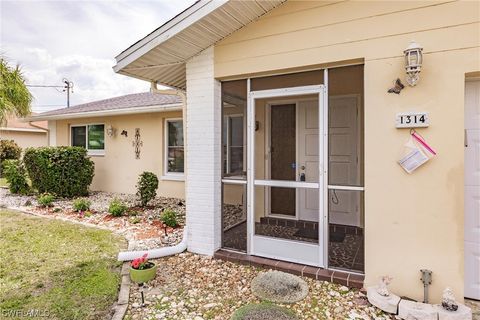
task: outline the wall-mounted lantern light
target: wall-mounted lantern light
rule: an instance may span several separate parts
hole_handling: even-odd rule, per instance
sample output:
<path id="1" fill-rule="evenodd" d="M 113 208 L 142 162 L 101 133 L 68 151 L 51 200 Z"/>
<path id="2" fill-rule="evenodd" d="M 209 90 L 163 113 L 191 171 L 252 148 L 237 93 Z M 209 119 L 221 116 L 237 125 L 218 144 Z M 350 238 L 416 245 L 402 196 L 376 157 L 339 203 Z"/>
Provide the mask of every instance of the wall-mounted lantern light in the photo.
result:
<path id="1" fill-rule="evenodd" d="M 108 125 L 106 131 L 108 136 L 110 137 L 114 137 L 116 132 L 116 129 L 114 128 L 110 125 Z"/>
<path id="2" fill-rule="evenodd" d="M 411 86 L 415 86 L 419 80 L 419 74 L 421 70 L 423 57 L 422 52 L 423 48 L 413 40 L 408 47 L 404 50 L 405 59 L 406 79 L 407 83 Z"/>

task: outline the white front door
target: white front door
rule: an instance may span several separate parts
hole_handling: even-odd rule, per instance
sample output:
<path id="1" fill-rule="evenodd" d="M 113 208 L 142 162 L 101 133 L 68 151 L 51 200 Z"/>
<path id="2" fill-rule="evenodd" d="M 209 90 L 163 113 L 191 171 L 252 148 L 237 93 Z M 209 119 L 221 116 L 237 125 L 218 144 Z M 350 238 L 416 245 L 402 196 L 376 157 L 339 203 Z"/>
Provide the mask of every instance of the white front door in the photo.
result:
<path id="1" fill-rule="evenodd" d="M 360 177 L 359 162 L 360 156 L 358 148 L 361 135 L 359 131 L 358 111 L 360 100 L 358 95 L 349 95 L 345 96 L 331 96 L 329 102 L 329 186 L 360 186 Z M 361 227 L 361 211 L 359 207 L 361 192 L 356 192 L 337 190 L 329 188 L 329 223 Z"/>
<path id="2" fill-rule="evenodd" d="M 465 87 L 465 135 L 464 188 L 465 192 L 464 199 L 464 225 L 465 283 L 465 297 L 476 299 L 480 300 L 480 81 L 467 81 Z"/>
<path id="3" fill-rule="evenodd" d="M 319 181 L 319 133 L 318 100 L 311 100 L 307 101 L 299 101 L 297 105 L 297 172 L 298 180 L 302 180 L 302 175 L 305 182 L 315 182 Z M 319 189 L 297 189 L 297 197 L 298 219 L 302 220 L 318 222 L 319 212 Z"/>

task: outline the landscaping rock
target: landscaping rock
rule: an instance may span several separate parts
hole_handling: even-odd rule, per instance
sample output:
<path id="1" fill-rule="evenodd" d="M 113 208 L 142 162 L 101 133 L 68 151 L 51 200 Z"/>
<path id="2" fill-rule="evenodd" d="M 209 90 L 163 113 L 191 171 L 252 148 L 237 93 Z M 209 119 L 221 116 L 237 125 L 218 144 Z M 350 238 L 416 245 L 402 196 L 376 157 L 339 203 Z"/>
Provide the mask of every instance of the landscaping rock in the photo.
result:
<path id="1" fill-rule="evenodd" d="M 384 311 L 389 313 L 396 314 L 398 309 L 399 304 L 401 299 L 396 294 L 391 293 L 387 296 L 380 295 L 377 291 L 377 286 L 367 287 L 367 294 L 368 300 L 371 304 Z"/>
<path id="2" fill-rule="evenodd" d="M 458 309 L 455 311 L 448 311 L 444 309 L 441 305 L 436 306 L 438 311 L 438 320 L 472 320 L 472 310 L 468 307 L 464 305 L 460 304 L 458 304 Z"/>
<path id="3" fill-rule="evenodd" d="M 231 320 L 294 320 L 298 319 L 292 312 L 287 309 L 279 307 L 274 305 L 268 304 L 250 304 L 240 308 L 232 315 Z"/>
<path id="4" fill-rule="evenodd" d="M 401 319 L 424 320 L 438 320 L 438 313 L 436 309 L 433 305 L 413 301 L 405 300 L 401 300 L 399 306 L 398 315 Z"/>
<path id="5" fill-rule="evenodd" d="M 152 260 L 160 266 L 157 271 L 157 277 L 148 283 L 144 289 L 145 297 L 152 304 L 139 308 L 131 308 L 132 304 L 141 302 L 140 288 L 136 286 L 131 287 L 130 301 L 126 319 L 161 319 L 196 320 L 208 319 L 217 320 L 228 320 L 240 307 L 250 304 L 259 304 L 262 300 L 253 294 L 251 287 L 252 280 L 265 270 L 185 252 L 178 255 Z M 300 278 L 307 283 L 309 288 L 307 297 L 296 303 L 275 303 L 280 307 L 291 310 L 298 319 L 307 320 L 338 320 L 342 319 L 385 320 L 391 320 L 395 319 L 393 315 L 386 314 L 369 304 L 364 295 L 356 289 L 349 289 L 346 293 L 340 285 L 323 281 L 319 281 L 305 277 Z M 357 299 L 365 300 L 365 304 L 356 304 Z M 214 303 L 219 304 L 208 309 L 204 307 Z"/>
<path id="6" fill-rule="evenodd" d="M 278 271 L 268 271 L 259 274 L 252 282 L 251 285 L 252 292 L 257 296 L 265 300 L 284 303 L 292 303 L 297 302 L 305 298 L 308 293 L 308 286 L 306 282 L 299 277 L 294 275 Z"/>

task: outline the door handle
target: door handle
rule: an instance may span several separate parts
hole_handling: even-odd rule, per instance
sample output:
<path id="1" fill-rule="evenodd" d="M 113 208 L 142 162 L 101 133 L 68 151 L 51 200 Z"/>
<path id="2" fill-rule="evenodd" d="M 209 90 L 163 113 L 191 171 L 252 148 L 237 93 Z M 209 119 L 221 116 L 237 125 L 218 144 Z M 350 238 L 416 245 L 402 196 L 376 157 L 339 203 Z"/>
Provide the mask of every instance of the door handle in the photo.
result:
<path id="1" fill-rule="evenodd" d="M 300 173 L 300 181 L 305 182 L 306 180 L 306 178 L 305 173 Z"/>
<path id="2" fill-rule="evenodd" d="M 468 147 L 468 133 L 467 129 L 464 129 L 464 146 L 467 147 Z"/>

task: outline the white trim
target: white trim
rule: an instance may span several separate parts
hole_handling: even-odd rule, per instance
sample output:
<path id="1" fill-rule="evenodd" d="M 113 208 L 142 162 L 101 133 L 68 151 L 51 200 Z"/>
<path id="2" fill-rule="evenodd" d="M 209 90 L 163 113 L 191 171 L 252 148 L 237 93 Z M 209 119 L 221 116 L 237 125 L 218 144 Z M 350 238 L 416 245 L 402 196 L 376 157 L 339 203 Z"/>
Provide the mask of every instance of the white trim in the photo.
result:
<path id="1" fill-rule="evenodd" d="M 48 121 L 48 145 L 51 146 L 56 146 L 57 144 L 57 130 L 56 121 Z"/>
<path id="2" fill-rule="evenodd" d="M 247 183 L 247 181 L 246 180 L 242 180 L 238 179 L 237 180 L 233 179 L 229 179 L 231 177 L 227 178 L 221 179 L 222 183 L 236 185 L 246 185 Z"/>
<path id="3" fill-rule="evenodd" d="M 254 155 L 255 131 L 255 115 L 254 100 L 251 91 L 251 81 L 249 77 L 247 80 L 247 254 L 252 255 L 254 251 L 253 248 L 253 238 L 255 231 L 255 217 L 254 213 L 255 193 L 255 189 L 253 185 L 254 179 L 254 173 L 255 159 Z"/>
<path id="4" fill-rule="evenodd" d="M 254 91 L 250 92 L 253 99 L 269 98 L 270 97 L 274 98 L 294 96 L 300 95 L 317 94 L 323 90 L 323 85 L 308 85 L 310 86 L 293 87 L 274 89 Z"/>
<path id="5" fill-rule="evenodd" d="M 169 132 L 168 131 L 168 122 L 182 122 L 182 127 L 183 139 L 184 143 L 183 146 L 177 146 L 179 147 L 183 147 L 184 153 L 184 171 L 185 171 L 185 133 L 183 121 L 183 118 L 164 118 L 164 146 L 163 151 L 164 155 L 163 160 L 163 173 L 162 180 L 175 180 L 180 181 L 185 180 L 185 172 L 170 172 L 168 170 L 168 150 L 169 146 L 168 137 Z"/>
<path id="6" fill-rule="evenodd" d="M 55 120 L 72 119 L 92 117 L 108 116 L 125 115 L 134 114 L 151 113 L 160 112 L 181 111 L 183 108 L 183 104 L 179 103 L 174 103 L 176 104 L 160 105 L 139 107 L 108 110 L 93 111 L 62 114 L 51 115 L 47 115 L 43 116 L 41 114 L 31 117 L 25 118 L 25 121 L 34 121 Z"/>
<path id="7" fill-rule="evenodd" d="M 323 207 L 323 239 L 320 234 L 319 239 L 323 240 L 322 249 L 324 251 L 319 253 L 323 255 L 324 266 L 328 269 L 329 265 L 329 223 L 328 192 L 328 184 L 329 152 L 328 148 L 329 130 L 329 116 L 328 112 L 329 108 L 329 79 L 328 68 L 324 68 L 323 106 L 319 113 L 319 128 L 323 120 L 323 131 L 319 134 L 323 134 L 323 139 L 318 139 L 322 142 L 320 150 L 323 154 L 323 161 L 319 162 L 319 174 L 323 176 L 323 192 L 319 192 L 319 209 Z M 324 170 L 322 173 L 322 162 L 324 165 Z M 320 229 L 320 221 L 319 223 L 319 231 Z"/>
<path id="8" fill-rule="evenodd" d="M 254 181 L 254 185 L 257 186 L 284 187 L 282 188 L 299 188 L 312 189 L 316 189 L 320 188 L 320 183 L 310 182 L 297 181 L 289 180 L 269 180 L 255 179 Z"/>
<path id="9" fill-rule="evenodd" d="M 230 143 L 231 133 L 231 127 L 230 122 L 231 118 L 242 118 L 243 125 L 242 126 L 242 131 L 245 125 L 245 119 L 244 114 L 224 114 L 223 117 L 223 121 L 227 120 L 226 121 L 227 136 L 226 137 L 226 158 L 225 160 L 227 161 L 226 172 L 223 173 L 226 174 L 230 174 L 231 172 L 231 168 L 230 149 L 232 146 Z M 242 147 L 243 151 L 243 154 L 245 154 L 245 136 L 246 132 L 242 132 L 242 133 L 243 137 L 243 142 L 242 146 L 233 146 L 237 148 Z M 242 168 L 243 172 L 244 160 L 245 157 L 243 155 Z M 223 151 L 223 142 L 222 144 L 222 153 Z M 222 129 L 226 126 L 224 125 L 223 124 Z M 222 162 L 222 169 L 224 164 Z M 223 129 L 222 131 L 222 137 L 223 135 Z"/>
<path id="10" fill-rule="evenodd" d="M 47 133 L 48 131 L 49 130 L 43 129 L 39 129 L 23 128 L 5 127 L 0 127 L 0 131 L 9 131 L 24 132 L 41 133 Z"/>
<path id="11" fill-rule="evenodd" d="M 118 72 L 148 52 L 169 39 L 173 38 L 179 33 L 187 28 L 191 25 L 200 20 L 229 1 L 227 0 L 203 0 L 196 3 L 180 14 L 166 23 L 156 30 L 128 48 L 115 57 L 117 64 L 113 68 L 114 72 Z"/>
<path id="12" fill-rule="evenodd" d="M 171 173 L 167 174 L 169 175 L 165 175 L 161 176 L 160 180 L 165 181 L 185 181 L 185 175 L 183 174 L 178 174 L 178 175 Z"/>
<path id="13" fill-rule="evenodd" d="M 105 137 L 106 133 L 105 134 L 106 124 L 104 123 L 88 123 L 84 124 L 70 124 L 69 127 L 69 145 L 72 146 L 72 128 L 77 127 L 85 127 L 86 131 L 85 142 L 85 149 L 87 150 L 87 154 L 90 156 L 104 156 L 106 152 L 106 141 Z M 88 146 L 88 127 L 94 125 L 103 125 L 104 129 L 103 131 L 104 133 L 104 148 L 102 149 L 89 149 Z"/>
<path id="14" fill-rule="evenodd" d="M 365 191 L 365 188 L 360 186 L 348 186 L 332 185 L 328 185 L 328 190 L 336 190 L 353 191 Z"/>

